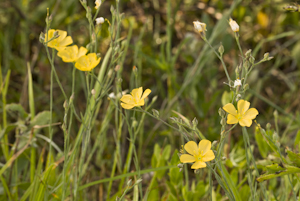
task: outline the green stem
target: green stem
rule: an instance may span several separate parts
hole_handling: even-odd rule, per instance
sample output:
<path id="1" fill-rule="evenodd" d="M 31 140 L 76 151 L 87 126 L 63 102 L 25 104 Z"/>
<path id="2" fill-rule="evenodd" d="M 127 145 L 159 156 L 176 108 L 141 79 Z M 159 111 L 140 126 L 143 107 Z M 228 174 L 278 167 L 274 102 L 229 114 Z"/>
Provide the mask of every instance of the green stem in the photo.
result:
<path id="1" fill-rule="evenodd" d="M 252 177 L 251 169 L 250 168 L 251 164 L 248 154 L 249 150 L 251 153 L 251 149 L 252 148 L 248 147 L 247 136 L 247 132 L 245 127 L 242 128 L 243 134 L 243 136 L 245 148 L 245 152 L 248 168 L 248 176 L 247 176 L 252 196 L 252 199 L 255 200 L 256 200 L 255 194 L 256 196 L 256 191 L 253 187 L 252 180 L 253 182 Z"/>
<path id="2" fill-rule="evenodd" d="M 213 51 L 215 55 L 219 58 L 221 62 L 227 78 L 228 79 L 228 83 L 231 81 L 230 76 L 229 76 L 225 62 L 224 62 L 222 57 L 217 53 L 215 49 L 214 49 L 206 38 L 207 37 L 202 37 L 202 38 L 209 46 Z"/>

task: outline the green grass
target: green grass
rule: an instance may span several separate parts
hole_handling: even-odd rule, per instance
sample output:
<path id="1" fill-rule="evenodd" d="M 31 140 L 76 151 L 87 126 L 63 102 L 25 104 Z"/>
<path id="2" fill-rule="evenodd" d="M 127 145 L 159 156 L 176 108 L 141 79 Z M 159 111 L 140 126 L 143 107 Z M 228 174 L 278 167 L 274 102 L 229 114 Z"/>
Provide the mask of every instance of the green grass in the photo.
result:
<path id="1" fill-rule="evenodd" d="M 290 12 L 282 8 L 294 3 L 275 1 L 186 1 L 157 0 L 149 1 L 104 1 L 99 9 L 95 9 L 94 1 L 6 1 L 0 2 L 0 92 L 1 96 L 0 111 L 0 200 L 199 200 L 300 200 L 300 111 L 299 24 L 299 12 Z M 58 29 L 66 31 L 76 45 L 86 47 L 90 53 L 97 53 L 101 60 L 97 67 L 89 72 L 78 71 L 73 63 L 64 63 L 55 50 L 48 47 L 43 38 L 49 29 Z M 191 170 L 191 164 L 183 164 L 179 161 L 181 146 L 191 139 L 197 143 L 203 138 L 211 141 L 216 158 L 207 163 L 207 167 L 195 171 Z M 237 104 L 236 98 L 248 100 L 251 108 L 258 109 L 259 114 L 250 128 L 225 124 L 229 115 L 221 108 L 228 103 Z M 145 101 L 145 105 L 128 110 L 123 109 L 120 104 L 120 95 L 115 98 L 108 98 L 109 93 L 119 94 L 126 89 L 128 94 L 139 86 L 152 91 Z M 194 30 L 193 23 L 196 19 L 207 24 L 205 37 Z M 240 25 L 239 34 L 233 33 L 228 23 L 230 16 Z M 237 78 L 241 79 L 243 85 L 238 88 L 230 87 Z M 101 25 L 95 24 L 95 17 L 103 17 L 107 20 Z"/>

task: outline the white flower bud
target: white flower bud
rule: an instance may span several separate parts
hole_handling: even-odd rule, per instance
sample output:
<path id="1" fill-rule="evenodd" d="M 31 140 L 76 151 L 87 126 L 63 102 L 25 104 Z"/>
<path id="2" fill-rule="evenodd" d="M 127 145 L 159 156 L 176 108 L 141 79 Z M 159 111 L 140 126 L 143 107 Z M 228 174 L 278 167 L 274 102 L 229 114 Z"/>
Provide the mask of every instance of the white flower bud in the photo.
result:
<path id="1" fill-rule="evenodd" d="M 105 20 L 103 17 L 100 17 L 95 19 L 97 25 L 102 24 L 106 21 Z"/>
<path id="2" fill-rule="evenodd" d="M 238 79 L 234 81 L 234 86 L 232 87 L 236 88 L 237 86 L 241 86 L 242 84 L 240 79 Z"/>
<path id="3" fill-rule="evenodd" d="M 238 32 L 239 30 L 239 26 L 236 21 L 235 21 L 230 18 L 229 23 L 229 24 L 231 27 L 231 28 L 234 32 Z"/>
<path id="4" fill-rule="evenodd" d="M 202 23 L 198 21 L 194 21 L 194 23 L 193 21 L 194 27 L 199 33 L 207 31 L 206 28 L 206 24 L 204 23 Z"/>
<path id="5" fill-rule="evenodd" d="M 102 2 L 101 0 L 95 0 L 95 9 L 98 9 L 100 6 Z"/>

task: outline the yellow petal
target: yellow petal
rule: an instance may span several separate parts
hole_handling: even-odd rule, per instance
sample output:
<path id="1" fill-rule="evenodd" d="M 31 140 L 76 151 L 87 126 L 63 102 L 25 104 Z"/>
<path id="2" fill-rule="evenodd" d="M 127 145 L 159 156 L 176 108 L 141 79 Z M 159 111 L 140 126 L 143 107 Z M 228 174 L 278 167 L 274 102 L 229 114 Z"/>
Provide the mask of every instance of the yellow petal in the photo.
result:
<path id="1" fill-rule="evenodd" d="M 229 103 L 224 106 L 223 107 L 224 110 L 230 114 L 237 115 L 237 111 L 235 107 L 234 108 L 233 104 Z"/>
<path id="2" fill-rule="evenodd" d="M 133 105 L 132 105 L 121 103 L 121 106 L 125 109 L 131 109 L 135 106 Z"/>
<path id="3" fill-rule="evenodd" d="M 96 67 L 99 63 L 101 58 L 97 58 L 97 57 L 96 53 L 91 53 L 87 55 L 87 57 L 89 61 L 89 69 L 91 70 Z"/>
<path id="4" fill-rule="evenodd" d="M 206 167 L 206 163 L 201 161 L 198 161 L 192 165 L 191 168 L 193 169 L 197 169 Z"/>
<path id="5" fill-rule="evenodd" d="M 243 100 L 239 100 L 237 105 L 238 111 L 241 115 L 244 115 L 247 110 L 249 109 L 250 103 L 250 102 Z"/>
<path id="6" fill-rule="evenodd" d="M 146 103 L 144 103 L 144 99 L 141 99 L 140 102 L 139 100 L 137 104 L 136 102 L 136 106 L 142 106 Z"/>
<path id="7" fill-rule="evenodd" d="M 88 51 L 86 48 L 82 47 L 80 47 L 77 57 L 80 58 L 80 57 L 85 55 Z"/>
<path id="8" fill-rule="evenodd" d="M 68 32 L 61 30 L 56 30 L 58 33 L 59 37 L 58 38 L 57 37 L 58 41 L 62 41 L 65 37 L 66 39 L 67 33 Z"/>
<path id="9" fill-rule="evenodd" d="M 135 100 L 138 101 L 139 101 L 142 94 L 142 87 L 134 89 L 133 89 L 131 93 Z"/>
<path id="10" fill-rule="evenodd" d="M 248 110 L 243 117 L 243 118 L 248 119 L 255 119 L 258 114 L 259 114 L 257 110 L 254 108 L 252 108 Z"/>
<path id="11" fill-rule="evenodd" d="M 86 66 L 89 65 L 89 62 L 86 56 L 83 56 L 81 57 L 76 61 L 75 66 L 76 68 L 82 71 L 89 71 L 88 67 Z"/>
<path id="12" fill-rule="evenodd" d="M 214 152 L 211 150 L 210 150 L 202 157 L 202 161 L 205 162 L 213 160 L 215 157 Z"/>
<path id="13" fill-rule="evenodd" d="M 180 157 L 180 161 L 183 163 L 188 163 L 195 162 L 196 161 L 194 156 L 192 156 L 188 154 L 182 154 Z"/>
<path id="14" fill-rule="evenodd" d="M 238 123 L 238 119 L 233 115 L 232 114 L 228 114 L 227 119 L 227 124 L 234 124 Z"/>
<path id="15" fill-rule="evenodd" d="M 75 66 L 77 68 L 82 71 L 90 71 L 97 66 L 100 61 L 100 58 L 97 60 L 96 61 L 97 57 L 95 53 L 90 53 L 90 54 L 82 56 L 76 61 Z"/>
<path id="16" fill-rule="evenodd" d="M 57 55 L 62 58 L 64 62 L 73 62 L 77 60 L 78 49 L 77 45 L 72 45 L 74 46 L 65 47 L 65 49 L 58 52 Z"/>
<path id="17" fill-rule="evenodd" d="M 184 148 L 189 154 L 193 155 L 198 154 L 198 147 L 196 143 L 197 142 L 191 141 L 190 141 L 186 143 L 184 147 Z"/>
<path id="18" fill-rule="evenodd" d="M 141 98 L 141 99 L 145 99 L 151 92 L 151 90 L 150 89 L 146 89 L 143 94 Z"/>
<path id="19" fill-rule="evenodd" d="M 65 47 L 73 43 L 73 41 L 71 37 L 72 36 L 67 36 L 67 37 L 60 41 L 58 45 L 58 47 Z"/>
<path id="20" fill-rule="evenodd" d="M 208 140 L 202 140 L 199 142 L 199 146 L 200 154 L 202 150 L 203 151 L 202 154 L 203 155 L 205 155 L 211 148 L 211 142 Z"/>
<path id="21" fill-rule="evenodd" d="M 50 29 L 50 30 L 49 29 L 47 34 L 45 34 L 45 39 L 44 39 L 44 42 L 46 42 L 49 41 L 53 36 L 55 31 L 54 29 Z M 48 36 L 47 35 L 48 35 Z M 47 38 L 48 37 L 48 38 Z"/>
<path id="22" fill-rule="evenodd" d="M 132 96 L 127 94 L 128 95 L 123 95 L 121 99 L 120 100 L 125 103 L 128 104 L 132 105 L 136 102 L 133 101 L 133 97 Z"/>
<path id="23" fill-rule="evenodd" d="M 246 119 L 244 118 L 239 121 L 240 126 L 244 127 L 245 126 L 250 127 L 252 124 L 252 120 L 250 119 Z"/>

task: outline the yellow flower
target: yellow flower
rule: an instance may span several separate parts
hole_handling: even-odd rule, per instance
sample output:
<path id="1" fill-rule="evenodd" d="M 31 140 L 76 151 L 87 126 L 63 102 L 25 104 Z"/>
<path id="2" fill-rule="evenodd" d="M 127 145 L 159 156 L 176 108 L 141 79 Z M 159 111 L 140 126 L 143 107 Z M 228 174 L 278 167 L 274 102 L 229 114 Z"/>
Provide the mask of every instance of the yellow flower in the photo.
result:
<path id="1" fill-rule="evenodd" d="M 198 21 L 194 21 L 194 23 L 193 21 L 194 27 L 199 33 L 207 31 L 206 28 L 206 24 L 204 23 L 202 23 Z"/>
<path id="2" fill-rule="evenodd" d="M 190 154 L 182 154 L 180 157 L 180 161 L 183 163 L 195 163 L 190 167 L 193 169 L 197 169 L 206 167 L 206 162 L 213 160 L 216 157 L 211 149 L 211 142 L 208 140 L 201 140 L 197 146 L 196 142 L 192 141 L 187 142 L 184 147 L 184 149 Z"/>
<path id="3" fill-rule="evenodd" d="M 97 57 L 96 53 L 90 53 L 90 54 L 82 56 L 76 61 L 75 66 L 78 69 L 82 71 L 90 71 L 94 68 L 99 64 L 101 58 L 97 58 Z"/>
<path id="4" fill-rule="evenodd" d="M 82 47 L 78 50 L 78 46 L 77 45 L 73 45 L 73 46 L 66 47 L 66 48 L 62 50 L 57 53 L 58 56 L 61 57 L 64 62 L 74 62 L 80 58 L 82 56 L 86 54 L 88 50 L 86 48 Z"/>
<path id="5" fill-rule="evenodd" d="M 229 24 L 231 28 L 234 32 L 238 32 L 239 30 L 239 26 L 236 21 L 232 20 L 232 18 L 230 18 L 229 23 Z"/>
<path id="6" fill-rule="evenodd" d="M 230 103 L 226 104 L 223 108 L 225 111 L 229 113 L 227 117 L 227 124 L 234 124 L 238 123 L 243 127 L 245 126 L 250 127 L 252 124 L 252 120 L 255 119 L 258 114 L 258 111 L 254 108 L 249 109 L 250 103 L 250 102 L 243 100 L 239 100 L 237 106 L 238 110 Z"/>
<path id="7" fill-rule="evenodd" d="M 121 99 L 120 100 L 124 103 L 121 103 L 121 106 L 125 109 L 131 109 L 136 106 L 143 106 L 144 104 L 144 100 L 151 92 L 151 90 L 150 89 L 146 89 L 143 94 L 143 90 L 141 86 L 140 88 L 132 89 L 131 95 L 123 95 Z"/>
<path id="8" fill-rule="evenodd" d="M 54 48 L 59 51 L 64 49 L 67 46 L 73 43 L 71 36 L 67 36 L 67 32 L 66 31 L 50 29 L 48 32 L 45 37 L 45 42 L 47 42 L 47 34 L 48 36 L 48 41 L 52 38 L 54 37 L 54 33 L 56 30 L 59 36 L 57 37 L 59 38 L 54 39 L 47 43 L 47 46 L 53 48 Z"/>
<path id="9" fill-rule="evenodd" d="M 102 0 L 95 0 L 95 6 L 96 4 L 95 9 L 98 9 L 100 6 L 102 2 L 100 1 Z"/>

